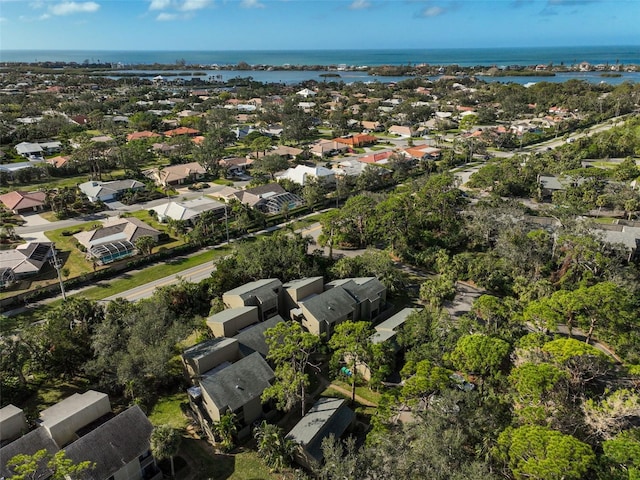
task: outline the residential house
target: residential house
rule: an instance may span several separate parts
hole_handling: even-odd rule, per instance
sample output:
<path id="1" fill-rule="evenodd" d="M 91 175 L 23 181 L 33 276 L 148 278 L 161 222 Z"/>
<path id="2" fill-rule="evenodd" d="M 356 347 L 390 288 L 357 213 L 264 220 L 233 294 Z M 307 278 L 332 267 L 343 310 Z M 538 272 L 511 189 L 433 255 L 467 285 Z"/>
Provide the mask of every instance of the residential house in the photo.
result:
<path id="1" fill-rule="evenodd" d="M 45 430 L 58 446 L 62 447 L 78 439 L 77 431 L 111 412 L 111 405 L 107 394 L 91 390 L 81 394 L 77 393 L 40 412 L 40 416 L 36 423 Z"/>
<path id="2" fill-rule="evenodd" d="M 241 358 L 240 353 L 238 340 L 230 338 L 216 338 L 202 342 L 183 351 L 182 356 L 183 365 L 188 379 L 191 381 L 199 379 L 213 369 L 222 365 L 227 366 Z"/>
<path id="3" fill-rule="evenodd" d="M 15 214 L 22 214 L 45 210 L 46 193 L 41 191 L 35 192 L 14 191 L 0 196 L 0 200 L 5 206 L 9 210 Z"/>
<path id="4" fill-rule="evenodd" d="M 396 125 L 392 125 L 388 130 L 389 134 L 397 135 L 401 137 L 407 138 L 415 136 L 416 132 L 412 128 L 408 126 Z"/>
<path id="5" fill-rule="evenodd" d="M 303 327 L 308 331 L 316 335 L 324 335 L 326 339 L 330 338 L 336 326 L 341 323 L 348 320 L 352 321 L 356 319 L 355 315 L 357 303 L 355 299 L 342 288 L 334 288 L 317 295 L 313 295 L 298 302 L 299 308 L 291 310 L 291 316 L 293 320 L 300 321 Z"/>
<path id="6" fill-rule="evenodd" d="M 42 167 L 45 161 L 41 159 L 32 159 L 27 162 L 23 162 L 5 163 L 0 164 L 0 172 L 6 172 L 10 178 L 16 178 L 16 173 L 21 170 L 26 170 L 24 169 L 30 168 L 34 169 L 36 177 L 41 176 L 44 172 L 42 171 Z"/>
<path id="7" fill-rule="evenodd" d="M 405 308 L 381 323 L 374 327 L 375 331 L 370 337 L 372 344 L 386 344 L 397 354 L 401 351 L 396 339 L 398 333 L 410 315 L 417 311 L 415 308 Z M 365 380 L 370 381 L 372 374 L 369 365 L 363 363 L 356 365 L 356 370 Z"/>
<path id="8" fill-rule="evenodd" d="M 255 161 L 251 158 L 241 157 L 233 157 L 231 158 L 224 158 L 219 161 L 219 165 L 226 170 L 226 176 L 232 176 L 244 174 L 247 168 Z"/>
<path id="9" fill-rule="evenodd" d="M 234 308 L 254 306 L 258 308 L 258 317 L 261 322 L 279 313 L 281 309 L 283 295 L 282 290 L 282 283 L 277 279 L 263 279 L 248 283 L 224 293 L 223 296 L 223 303 L 229 308 Z"/>
<path id="10" fill-rule="evenodd" d="M 628 253 L 628 260 L 630 261 L 637 256 L 640 249 L 640 226 L 636 226 L 626 225 L 618 223 L 613 225 L 599 224 L 596 229 L 601 233 L 605 241 L 611 244 L 623 245 Z"/>
<path id="11" fill-rule="evenodd" d="M 358 161 L 365 164 L 375 164 L 382 165 L 387 164 L 392 156 L 397 153 L 392 150 L 377 152 L 359 157 L 358 156 Z"/>
<path id="12" fill-rule="evenodd" d="M 150 442 L 153 426 L 140 407 L 136 405 L 129 408 L 79 438 L 64 449 L 67 457 L 74 463 L 86 461 L 96 464 L 94 468 L 83 472 L 76 476 L 79 480 L 159 480 L 163 478 L 150 449 Z"/>
<path id="13" fill-rule="evenodd" d="M 384 125 L 377 121 L 363 121 L 359 123 L 363 129 L 369 132 L 380 132 L 384 130 Z"/>
<path id="14" fill-rule="evenodd" d="M 275 176 L 280 179 L 287 179 L 304 186 L 311 178 L 321 179 L 329 183 L 335 183 L 335 176 L 333 171 L 324 167 L 318 166 L 311 167 L 304 165 L 297 165 L 296 167 L 287 169 L 286 171 Z"/>
<path id="15" fill-rule="evenodd" d="M 165 137 L 188 136 L 195 136 L 201 133 L 199 130 L 187 127 L 179 127 L 174 129 L 163 132 Z"/>
<path id="16" fill-rule="evenodd" d="M 303 149 L 282 145 L 275 148 L 269 149 L 263 152 L 258 152 L 255 154 L 256 158 L 261 158 L 268 155 L 277 155 L 287 160 L 291 160 L 303 153 Z"/>
<path id="17" fill-rule="evenodd" d="M 223 218 L 227 207 L 222 203 L 203 196 L 203 197 L 182 201 L 171 201 L 146 209 L 155 212 L 159 221 L 165 222 L 169 219 L 193 222 L 204 212 L 213 212 L 217 218 Z"/>
<path id="18" fill-rule="evenodd" d="M 374 144 L 377 142 L 378 138 L 374 136 L 366 134 L 359 134 L 355 135 L 346 137 L 335 138 L 334 141 L 339 144 L 347 145 L 349 147 L 353 148 L 357 148 L 366 146 Z"/>
<path id="19" fill-rule="evenodd" d="M 11 404 L 9 404 L 0 409 L 0 445 L 18 438 L 28 431 L 28 425 L 23 410 Z"/>
<path id="20" fill-rule="evenodd" d="M 261 397 L 264 390 L 270 386 L 274 379 L 274 372 L 263 357 L 259 353 L 255 352 L 212 374 L 203 376 L 200 380 L 201 405 L 212 422 L 219 422 L 222 416 L 228 412 L 235 414 L 235 419 L 242 428 L 238 435 L 246 434 L 249 427 L 269 411 L 269 407 L 263 408 Z"/>
<path id="21" fill-rule="evenodd" d="M 7 286 L 17 279 L 25 277 L 39 273 L 53 255 L 53 243 L 49 242 L 30 242 L 13 249 L 0 251 L 0 272 L 3 272 L 0 276 L 0 286 Z"/>
<path id="22" fill-rule="evenodd" d="M 269 352 L 265 336 L 266 331 L 274 327 L 279 323 L 285 321 L 280 315 L 276 315 L 262 322 L 251 325 L 238 332 L 233 338 L 238 341 L 240 351 L 243 356 L 247 356 L 257 351 L 261 355 L 266 358 Z"/>
<path id="23" fill-rule="evenodd" d="M 347 159 L 334 164 L 333 163 L 332 169 L 335 173 L 336 177 L 341 178 L 348 176 L 356 177 L 360 175 L 368 168 L 374 168 L 381 176 L 386 175 L 391 175 L 390 170 L 374 163 L 364 163 L 358 159 Z"/>
<path id="24" fill-rule="evenodd" d="M 232 196 L 236 198 L 242 203 L 258 209 L 268 214 L 274 214 L 281 213 L 285 208 L 289 210 L 302 206 L 305 201 L 299 196 L 286 191 L 282 186 L 276 183 L 264 185 L 243 190 L 236 191 Z"/>
<path id="25" fill-rule="evenodd" d="M 215 337 L 233 337 L 241 330 L 249 326 L 260 322 L 259 313 L 259 308 L 256 306 L 240 306 L 238 307 L 230 307 L 207 318 L 206 323 L 209 328 Z M 229 298 L 223 297 L 223 301 L 227 302 Z"/>
<path id="26" fill-rule="evenodd" d="M 375 277 L 360 277 L 358 278 L 341 279 L 330 282 L 325 285 L 325 289 L 332 289 L 338 287 L 343 289 L 356 300 L 355 318 L 359 320 L 366 320 L 371 321 L 378 317 L 386 307 L 386 287 Z"/>
<path id="27" fill-rule="evenodd" d="M 45 160 L 47 164 L 48 163 L 56 168 L 63 168 L 69 166 L 72 159 L 72 157 L 70 156 L 58 156 L 50 158 L 49 158 Z"/>
<path id="28" fill-rule="evenodd" d="M 172 165 L 161 168 L 157 168 L 146 172 L 147 176 L 155 181 L 159 186 L 175 186 L 194 182 L 203 179 L 206 173 L 206 169 L 197 162 L 190 162 L 192 163 Z"/>
<path id="29" fill-rule="evenodd" d="M 37 142 L 39 143 L 23 142 L 17 144 L 15 148 L 18 155 L 19 155 L 30 160 L 41 160 L 46 155 L 50 155 L 61 151 L 61 142 L 57 141 L 53 141 L 51 142 Z"/>
<path id="30" fill-rule="evenodd" d="M 350 148 L 348 145 L 339 143 L 334 140 L 319 140 L 311 145 L 310 152 L 314 155 L 320 157 L 325 157 L 337 155 L 346 151 Z"/>
<path id="31" fill-rule="evenodd" d="M 157 243 L 161 233 L 144 222 L 134 217 L 121 218 L 111 217 L 104 221 L 101 227 L 88 231 L 81 232 L 74 235 L 78 242 L 85 247 L 88 255 L 103 265 L 136 254 L 135 240 L 144 236 L 151 236 Z"/>
<path id="32" fill-rule="evenodd" d="M 291 430 L 285 437 L 301 446 L 300 450 L 296 453 L 296 461 L 302 466 L 310 469 L 322 463 L 324 459 L 322 448 L 323 439 L 333 436 L 338 439 L 344 435 L 355 422 L 356 415 L 347 405 L 346 400 L 326 397 L 319 399 L 309 411 Z"/>
<path id="33" fill-rule="evenodd" d="M 99 202 L 97 201 L 108 202 L 118 200 L 126 191 L 137 191 L 145 189 L 145 185 L 141 182 L 131 179 L 125 179 L 106 182 L 98 181 L 90 181 L 82 183 L 78 187 L 88 198 L 92 202 Z"/>
<path id="34" fill-rule="evenodd" d="M 317 276 L 293 280 L 288 282 L 283 285 L 284 295 L 284 307 L 286 312 L 290 312 L 291 309 L 297 308 L 300 301 L 313 295 L 319 295 L 323 293 L 324 289 L 324 280 L 322 276 Z"/>
<path id="35" fill-rule="evenodd" d="M 141 132 L 136 132 L 128 134 L 126 138 L 127 142 L 146 139 L 153 138 L 160 138 L 161 136 L 160 134 L 150 131 L 139 131 Z"/>
<path id="36" fill-rule="evenodd" d="M 411 158 L 419 161 L 436 160 L 440 158 L 441 153 L 441 149 L 429 146 L 430 145 L 419 145 L 411 147 L 404 149 L 405 154 Z"/>
<path id="37" fill-rule="evenodd" d="M 63 450 L 65 456 L 74 463 L 89 461 L 93 467 L 74 476 L 79 480 L 160 480 L 162 476 L 150 451 L 150 439 L 153 427 L 138 405 L 131 407 L 118 415 L 113 415 L 108 397 L 102 393 L 94 391 L 88 391 L 82 394 L 74 394 L 40 413 L 39 426 L 33 430 L 0 448 L 0 478 L 12 478 L 17 473 L 7 465 L 8 461 L 17 455 L 32 455 L 41 450 L 46 450 L 51 456 Z M 28 477 L 34 480 L 46 480 L 51 478 L 53 472 L 49 469 L 46 457 L 37 466 L 35 475 Z"/>
<path id="38" fill-rule="evenodd" d="M 48 454 L 53 455 L 59 451 L 59 447 L 44 429 L 37 428 L 0 448 L 0 478 L 12 478 L 16 473 L 13 469 L 8 466 L 8 462 L 17 455 L 34 455 L 37 451 L 46 450 Z M 35 473 L 31 478 L 33 480 L 47 480 L 51 478 L 53 472 L 47 467 L 46 459 L 38 463 Z"/>
<path id="39" fill-rule="evenodd" d="M 317 93 L 307 88 L 305 88 L 297 92 L 296 93 L 296 94 L 305 98 L 314 97 L 316 94 Z"/>

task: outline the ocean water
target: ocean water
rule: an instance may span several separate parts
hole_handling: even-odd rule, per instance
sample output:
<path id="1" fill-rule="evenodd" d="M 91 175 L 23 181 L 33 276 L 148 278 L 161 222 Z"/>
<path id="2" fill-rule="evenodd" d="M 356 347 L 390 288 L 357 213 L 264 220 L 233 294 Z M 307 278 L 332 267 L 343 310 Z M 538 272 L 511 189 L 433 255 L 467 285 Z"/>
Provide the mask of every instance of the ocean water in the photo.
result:
<path id="1" fill-rule="evenodd" d="M 456 64 L 461 66 L 490 65 L 502 66 L 511 65 L 559 64 L 572 65 L 585 61 L 594 64 L 640 64 L 640 46 L 628 46 L 557 47 L 505 48 L 359 50 L 337 50 L 221 51 L 94 51 L 72 50 L 0 50 L 0 62 L 43 62 L 47 61 L 74 62 L 138 64 L 172 64 L 184 60 L 187 64 L 208 65 L 233 65 L 243 62 L 253 65 L 319 65 L 323 66 L 334 65 L 366 66 L 419 64 L 444 65 Z"/>

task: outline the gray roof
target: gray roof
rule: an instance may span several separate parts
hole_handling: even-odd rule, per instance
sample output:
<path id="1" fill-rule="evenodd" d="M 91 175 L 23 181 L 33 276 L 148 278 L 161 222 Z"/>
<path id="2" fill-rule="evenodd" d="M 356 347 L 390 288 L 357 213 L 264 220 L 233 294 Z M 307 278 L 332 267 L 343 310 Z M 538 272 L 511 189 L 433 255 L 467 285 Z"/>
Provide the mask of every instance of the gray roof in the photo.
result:
<path id="1" fill-rule="evenodd" d="M 288 282 L 283 285 L 284 289 L 295 288 L 299 288 L 315 282 L 319 279 L 324 277 L 318 276 L 314 277 L 307 277 L 299 279 L 295 279 Z"/>
<path id="2" fill-rule="evenodd" d="M 359 277 L 357 278 L 353 278 L 337 280 L 327 284 L 328 287 L 334 287 L 339 286 L 346 290 L 349 294 L 359 302 L 366 300 L 375 301 L 380 297 L 380 293 L 386 289 L 376 277 Z"/>
<path id="3" fill-rule="evenodd" d="M 14 474 L 7 466 L 7 462 L 17 455 L 21 454 L 32 455 L 40 450 L 45 449 L 52 454 L 60 450 L 56 444 L 44 428 L 39 427 L 5 446 L 0 449 L 0 478 L 6 477 L 9 478 Z M 46 466 L 46 462 L 43 462 L 38 469 L 35 480 L 39 480 L 47 478 L 52 474 Z"/>
<path id="4" fill-rule="evenodd" d="M 219 410 L 229 409 L 234 411 L 262 395 L 263 391 L 269 386 L 274 377 L 274 372 L 259 353 L 255 352 L 213 375 L 204 377 L 200 382 L 201 388 L 206 391 Z"/>
<path id="5" fill-rule="evenodd" d="M 183 351 L 182 357 L 186 359 L 199 359 L 207 356 L 211 353 L 224 348 L 236 342 L 237 340 L 230 338 L 225 338 L 221 337 L 208 340 L 197 344 Z"/>
<path id="6" fill-rule="evenodd" d="M 313 457 L 316 461 L 321 462 L 323 458 L 321 446 L 322 440 L 332 434 L 337 438 L 341 437 L 355 418 L 355 414 L 346 404 L 345 399 L 327 398 L 320 398 L 309 411 L 293 428 L 287 435 L 288 438 L 303 446 L 309 455 Z"/>
<path id="7" fill-rule="evenodd" d="M 405 308 L 388 319 L 376 326 L 375 329 L 377 331 L 397 331 L 398 327 L 405 323 L 409 316 L 418 310 L 414 308 Z"/>
<path id="8" fill-rule="evenodd" d="M 266 357 L 268 353 L 268 348 L 264 334 L 268 329 L 272 328 L 284 320 L 279 314 L 265 321 L 249 327 L 237 334 L 234 338 L 236 340 L 240 343 L 240 349 L 246 354 L 257 352 Z"/>
<path id="9" fill-rule="evenodd" d="M 607 242 L 614 244 L 623 244 L 628 249 L 632 251 L 637 250 L 640 246 L 640 228 L 620 225 L 610 226 L 599 225 L 598 228 Z M 616 228 L 602 228 L 604 227 L 618 227 Z"/>
<path id="10" fill-rule="evenodd" d="M 119 180 L 107 182 L 93 181 L 84 182 L 77 187 L 89 197 L 96 197 L 106 195 L 111 195 L 126 191 L 126 190 L 144 188 L 145 185 L 141 182 L 131 179 L 127 179 L 123 180 Z"/>
<path id="11" fill-rule="evenodd" d="M 246 306 L 244 307 L 239 307 L 226 309 L 211 316 L 206 319 L 206 323 L 224 323 L 234 319 L 252 310 L 256 312 L 255 318 L 258 322 L 257 306 Z"/>
<path id="12" fill-rule="evenodd" d="M 333 323 L 338 319 L 347 316 L 355 310 L 356 301 L 342 288 L 333 288 L 326 291 L 321 294 L 310 297 L 299 302 L 300 305 L 305 307 L 313 316 L 319 322 L 325 321 L 329 323 Z"/>
<path id="13" fill-rule="evenodd" d="M 94 469 L 86 471 L 80 478 L 90 480 L 105 480 L 129 463 L 148 451 L 150 438 L 153 428 L 151 423 L 138 405 L 131 407 L 95 429 L 66 447 L 65 451 L 68 458 L 77 463 L 88 460 L 97 464 Z"/>
<path id="14" fill-rule="evenodd" d="M 282 286 L 280 280 L 276 279 L 262 279 L 247 283 L 234 289 L 228 291 L 223 295 L 237 295 L 243 298 L 260 297 L 266 294 L 269 296 L 275 295 L 274 294 L 272 289 L 274 285 Z"/>

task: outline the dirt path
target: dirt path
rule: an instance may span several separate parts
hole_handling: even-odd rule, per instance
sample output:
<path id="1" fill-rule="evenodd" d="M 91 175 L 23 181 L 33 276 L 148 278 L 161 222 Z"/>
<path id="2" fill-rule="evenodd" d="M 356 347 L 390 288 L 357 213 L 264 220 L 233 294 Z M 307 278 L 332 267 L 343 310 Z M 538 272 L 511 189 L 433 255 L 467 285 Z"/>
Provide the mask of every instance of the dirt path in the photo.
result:
<path id="1" fill-rule="evenodd" d="M 327 386 L 343 394 L 350 399 L 351 397 L 351 391 L 340 386 L 332 383 Z M 356 394 L 354 399 L 359 403 L 364 406 L 372 407 L 376 407 L 378 405 Z"/>

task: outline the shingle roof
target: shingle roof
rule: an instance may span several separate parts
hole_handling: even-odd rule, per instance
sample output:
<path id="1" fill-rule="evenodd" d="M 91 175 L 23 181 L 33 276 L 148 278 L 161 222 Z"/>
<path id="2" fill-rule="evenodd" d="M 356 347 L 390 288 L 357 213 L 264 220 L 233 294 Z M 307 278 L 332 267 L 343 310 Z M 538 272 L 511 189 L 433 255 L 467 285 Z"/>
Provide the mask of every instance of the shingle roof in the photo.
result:
<path id="1" fill-rule="evenodd" d="M 15 191 L 0 196 L 0 201 L 10 210 L 31 208 L 43 205 L 46 198 L 46 192 L 33 192 Z"/>
<path id="2" fill-rule="evenodd" d="M 316 320 L 320 322 L 325 321 L 333 324 L 336 320 L 347 316 L 354 311 L 356 302 L 346 291 L 341 288 L 333 288 L 322 293 L 299 302 L 300 305 L 307 309 Z"/>
<path id="3" fill-rule="evenodd" d="M 79 233 L 74 236 L 81 244 L 88 248 L 95 245 L 121 240 L 125 240 L 133 243 L 138 238 L 142 236 L 151 236 L 155 238 L 161 233 L 144 222 L 134 217 L 119 218 L 115 217 L 111 217 L 104 222 L 103 227 L 93 230 Z"/>
<path id="4" fill-rule="evenodd" d="M 65 450 L 67 457 L 76 463 L 84 461 L 89 461 L 95 463 L 96 467 L 78 476 L 82 479 L 92 480 L 97 479 L 106 479 L 132 461 L 149 450 L 149 441 L 153 428 L 151 423 L 137 404 L 126 410 L 69 445 Z"/>
<path id="5" fill-rule="evenodd" d="M 240 348 L 243 352 L 248 353 L 257 352 L 266 357 L 268 353 L 268 348 L 265 337 L 266 330 L 274 327 L 279 323 L 285 321 L 279 314 L 265 321 L 249 327 L 238 334 L 233 338 L 240 343 Z"/>
<path id="6" fill-rule="evenodd" d="M 274 372 L 259 353 L 255 352 L 213 375 L 204 377 L 200 383 L 202 389 L 206 391 L 220 411 L 226 407 L 233 411 L 245 405 L 252 400 L 261 396 L 263 391 L 269 386 L 274 377 Z"/>
<path id="7" fill-rule="evenodd" d="M 21 454 L 32 455 L 40 450 L 45 449 L 51 454 L 56 453 L 59 449 L 53 440 L 44 428 L 36 428 L 36 429 L 19 438 L 0 449 L 0 478 L 10 478 L 14 474 L 7 466 L 7 462 L 17 455 Z M 42 462 L 36 474 L 35 480 L 44 480 L 51 475 L 50 469 L 46 468 L 46 462 Z"/>
<path id="8" fill-rule="evenodd" d="M 213 352 L 217 351 L 236 342 L 237 340 L 230 338 L 226 338 L 222 337 L 208 340 L 197 344 L 183 351 L 182 358 L 189 359 L 200 359 L 209 355 Z"/>
<path id="9" fill-rule="evenodd" d="M 302 445 L 305 450 L 315 459 L 320 463 L 323 458 L 321 445 L 323 439 L 333 434 L 337 438 L 341 437 L 355 418 L 355 413 L 346 405 L 346 401 L 342 399 L 330 398 L 320 398 L 309 411 L 293 428 L 287 435 L 288 438 Z"/>

